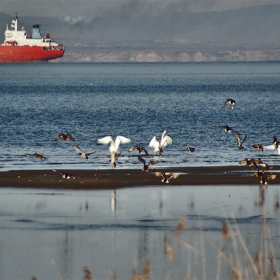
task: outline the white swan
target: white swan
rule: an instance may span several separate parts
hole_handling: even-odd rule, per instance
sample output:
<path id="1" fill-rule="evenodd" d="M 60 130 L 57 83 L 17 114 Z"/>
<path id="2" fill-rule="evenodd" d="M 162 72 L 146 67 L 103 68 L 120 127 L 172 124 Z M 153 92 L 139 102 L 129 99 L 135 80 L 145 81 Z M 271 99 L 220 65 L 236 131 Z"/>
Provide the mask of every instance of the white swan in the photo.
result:
<path id="1" fill-rule="evenodd" d="M 163 147 L 169 144 L 171 145 L 172 143 L 172 138 L 165 134 L 168 132 L 165 130 L 164 130 L 161 137 L 160 141 L 158 141 L 156 140 L 156 136 L 154 136 L 151 140 L 149 144 L 149 146 L 154 148 L 155 153 L 162 153 L 163 151 Z"/>
<path id="2" fill-rule="evenodd" d="M 130 141 L 132 140 L 123 136 L 117 136 L 114 142 L 113 138 L 110 136 L 106 136 L 106 137 L 98 139 L 98 143 L 103 144 L 110 144 L 109 151 L 110 149 L 110 153 L 117 153 L 118 151 L 119 146 L 122 142 L 124 144 L 132 142 Z"/>

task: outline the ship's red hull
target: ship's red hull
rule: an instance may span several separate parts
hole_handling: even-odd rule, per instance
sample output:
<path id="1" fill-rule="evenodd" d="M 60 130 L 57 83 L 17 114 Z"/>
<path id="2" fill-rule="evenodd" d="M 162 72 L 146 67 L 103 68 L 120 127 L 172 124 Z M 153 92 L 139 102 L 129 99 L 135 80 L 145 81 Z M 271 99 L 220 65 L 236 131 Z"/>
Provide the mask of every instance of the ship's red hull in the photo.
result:
<path id="1" fill-rule="evenodd" d="M 52 48 L 45 47 L 39 46 L 12 46 L 0 45 L 0 62 L 29 62 L 42 61 L 46 61 L 62 57 L 64 54 L 64 48 L 62 45 L 58 47 Z"/>

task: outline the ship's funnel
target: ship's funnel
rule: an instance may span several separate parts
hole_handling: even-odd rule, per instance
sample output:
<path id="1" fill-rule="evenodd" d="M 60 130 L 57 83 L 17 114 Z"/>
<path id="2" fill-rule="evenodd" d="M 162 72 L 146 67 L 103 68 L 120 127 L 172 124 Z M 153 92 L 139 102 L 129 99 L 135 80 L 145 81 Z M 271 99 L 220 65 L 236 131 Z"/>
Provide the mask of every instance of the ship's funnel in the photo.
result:
<path id="1" fill-rule="evenodd" d="M 33 24 L 32 35 L 32 39 L 41 39 L 42 37 L 40 33 L 40 25 L 38 24 L 34 25 Z"/>

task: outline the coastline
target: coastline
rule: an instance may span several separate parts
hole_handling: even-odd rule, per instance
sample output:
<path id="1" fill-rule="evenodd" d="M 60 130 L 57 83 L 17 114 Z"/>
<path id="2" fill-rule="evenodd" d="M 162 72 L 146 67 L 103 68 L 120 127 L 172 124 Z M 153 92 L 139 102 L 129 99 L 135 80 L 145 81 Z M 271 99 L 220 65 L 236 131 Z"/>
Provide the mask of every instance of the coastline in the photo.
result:
<path id="1" fill-rule="evenodd" d="M 175 185 L 179 186 L 194 185 L 259 185 L 259 179 L 253 174 L 255 168 L 243 166 L 213 166 L 209 167 L 174 167 L 162 169 L 151 168 L 148 172 L 144 172 L 138 169 L 125 169 L 77 170 L 58 170 L 55 172 L 50 169 L 46 170 L 16 170 L 0 172 L 0 187 L 35 188 L 62 189 L 89 190 L 115 189 L 129 187 L 129 188 L 141 186 L 164 186 Z M 171 172 L 177 173 L 181 174 L 178 178 L 170 180 L 169 184 L 163 183 L 160 177 L 155 176 L 155 172 Z M 73 175 L 76 179 L 67 179 L 63 178 L 59 171 L 64 172 L 68 172 Z M 273 180 L 268 180 L 268 186 L 271 184 L 280 184 L 280 175 Z M 272 170 L 267 172 L 277 174 L 280 172 L 280 166 L 275 166 Z"/>

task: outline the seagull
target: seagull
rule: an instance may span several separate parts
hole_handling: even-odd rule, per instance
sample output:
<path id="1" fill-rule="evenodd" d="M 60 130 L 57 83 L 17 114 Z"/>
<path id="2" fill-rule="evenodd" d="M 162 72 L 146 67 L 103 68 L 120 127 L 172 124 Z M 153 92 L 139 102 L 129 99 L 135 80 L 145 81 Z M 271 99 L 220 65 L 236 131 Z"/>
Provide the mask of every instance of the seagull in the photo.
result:
<path id="1" fill-rule="evenodd" d="M 181 175 L 177 173 L 171 173 L 173 172 L 168 173 L 162 172 L 155 172 L 155 174 L 157 177 L 161 176 L 162 178 L 162 180 L 161 181 L 165 183 L 169 183 L 169 180 L 172 178 L 176 179 L 177 178 Z"/>
<path id="2" fill-rule="evenodd" d="M 66 141 L 68 139 L 73 140 L 71 141 L 75 141 L 74 137 L 70 134 L 68 133 L 69 134 L 60 133 L 56 136 L 55 140 L 63 139 L 61 140 Z"/>
<path id="3" fill-rule="evenodd" d="M 192 152 L 196 151 L 195 150 L 195 148 L 189 147 L 187 147 L 187 151 Z"/>
<path id="4" fill-rule="evenodd" d="M 164 130 L 161 137 L 160 141 L 158 141 L 156 140 L 156 136 L 154 136 L 151 140 L 149 144 L 150 147 L 153 147 L 156 154 L 161 154 L 163 151 L 163 147 L 167 145 L 168 144 L 172 145 L 172 138 L 165 134 L 168 132 L 165 130 Z"/>
<path id="5" fill-rule="evenodd" d="M 225 126 L 213 126 L 211 127 L 216 129 L 217 128 L 222 128 L 226 131 L 224 132 L 230 133 L 228 132 L 234 131 L 235 133 L 235 130 L 227 125 L 223 125 Z"/>
<path id="6" fill-rule="evenodd" d="M 140 153 L 143 151 L 146 155 L 149 155 L 147 150 L 143 147 L 135 146 L 131 147 L 128 151 L 129 152 L 133 152 L 131 151 L 137 150 L 139 154 Z"/>
<path id="7" fill-rule="evenodd" d="M 231 104 L 232 106 L 232 111 L 234 109 L 236 101 L 235 103 L 235 100 L 234 100 L 230 98 L 229 98 L 225 100 L 227 101 L 224 102 L 224 106 L 228 105 L 226 104 Z"/>
<path id="8" fill-rule="evenodd" d="M 148 172 L 148 168 L 150 164 L 154 165 L 158 163 L 158 161 L 150 160 L 148 164 L 146 164 L 146 161 L 140 156 L 138 156 L 139 162 L 140 160 L 143 164 L 144 165 L 142 169 L 144 172 Z"/>
<path id="9" fill-rule="evenodd" d="M 254 148 L 262 152 L 264 151 L 264 148 L 262 144 L 254 144 L 253 147 Z"/>
<path id="10" fill-rule="evenodd" d="M 34 156 L 41 160 L 45 160 L 45 157 L 43 155 L 39 154 L 37 152 L 33 154 L 27 154 L 29 153 L 24 154 L 27 156 Z"/>
<path id="11" fill-rule="evenodd" d="M 110 153 L 115 152 L 113 153 L 117 154 L 119 146 L 122 142 L 122 144 L 130 143 L 131 141 L 130 139 L 123 136 L 117 136 L 114 142 L 113 138 L 110 136 L 106 136 L 106 137 L 99 139 L 98 138 L 98 143 L 103 144 L 110 144 L 110 148 L 109 146 Z"/>
<path id="12" fill-rule="evenodd" d="M 240 134 L 237 132 L 236 133 L 236 137 L 237 141 L 238 149 L 243 150 L 244 148 L 242 144 L 243 144 L 247 137 L 246 134 L 242 141 L 241 140 Z"/>
<path id="13" fill-rule="evenodd" d="M 80 154 L 84 159 L 88 159 L 88 156 L 96 152 L 96 150 L 92 152 L 88 153 L 84 153 L 80 148 L 78 145 L 73 146 L 75 147 L 75 149 L 79 152 L 79 156 Z"/>
<path id="14" fill-rule="evenodd" d="M 72 175 L 67 172 L 66 173 L 58 171 L 54 169 L 52 169 L 53 171 L 61 174 L 63 178 L 68 179 L 75 179 L 75 176 Z"/>

